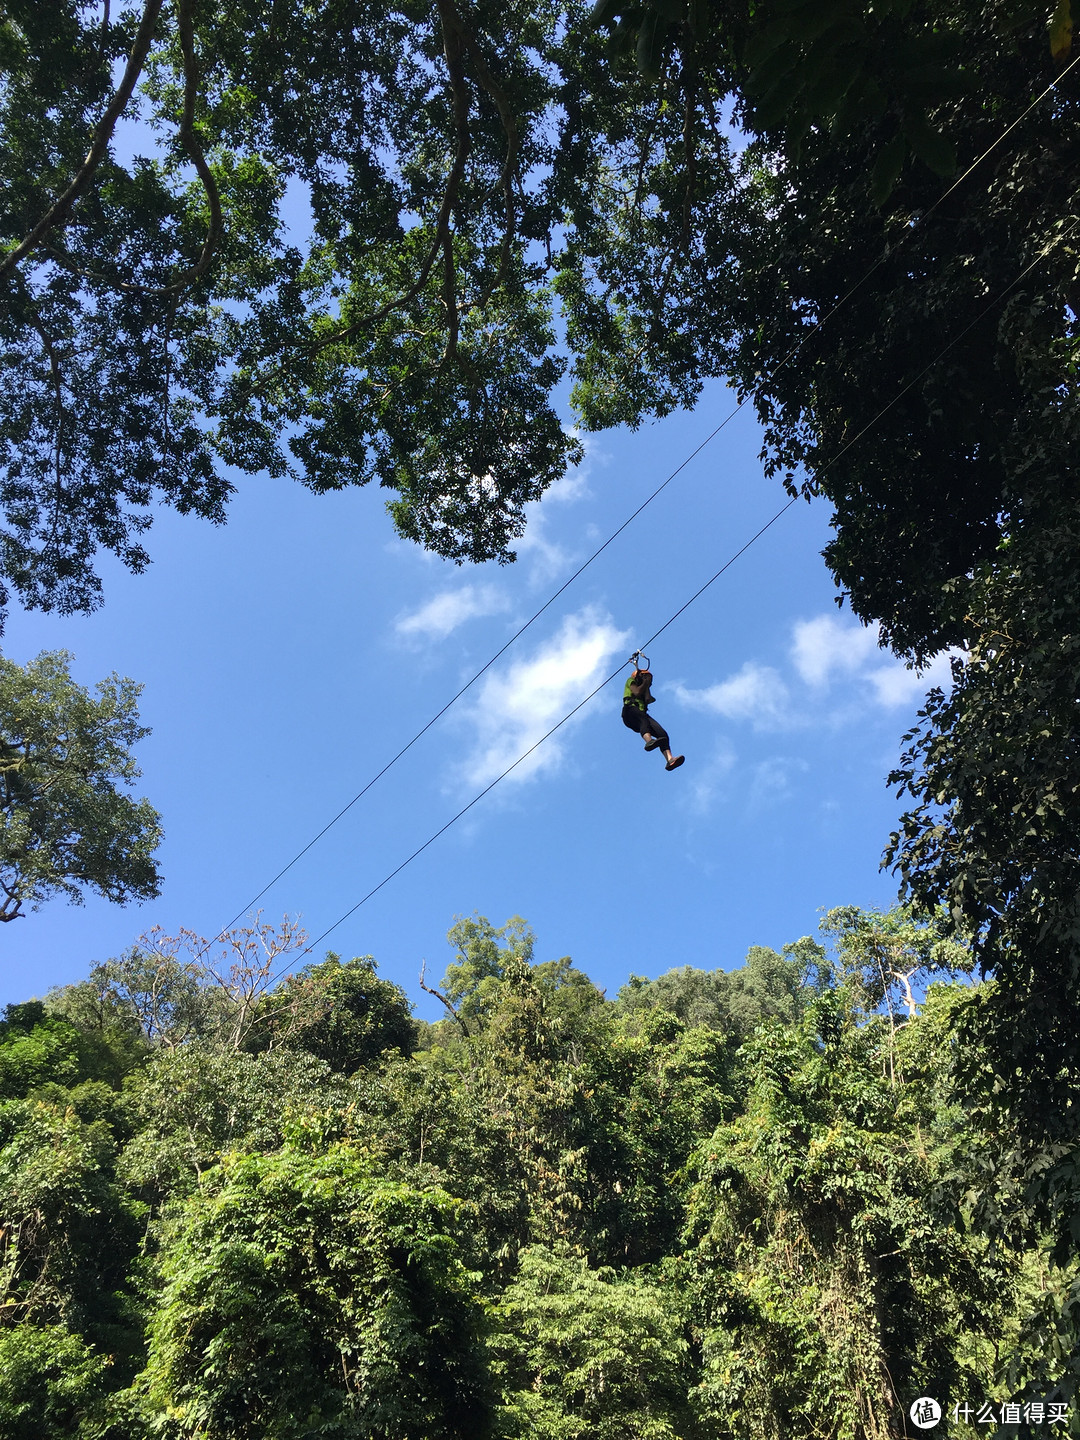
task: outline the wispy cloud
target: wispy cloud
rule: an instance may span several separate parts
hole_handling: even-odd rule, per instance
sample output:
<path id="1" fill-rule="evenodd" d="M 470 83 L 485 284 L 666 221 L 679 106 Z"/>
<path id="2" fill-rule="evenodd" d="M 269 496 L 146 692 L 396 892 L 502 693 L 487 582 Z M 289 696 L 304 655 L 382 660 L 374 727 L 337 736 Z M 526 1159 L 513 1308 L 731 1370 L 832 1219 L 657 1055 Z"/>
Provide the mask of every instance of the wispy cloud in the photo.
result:
<path id="1" fill-rule="evenodd" d="M 545 492 L 541 503 L 548 505 L 575 503 L 590 496 L 589 483 L 596 469 L 601 468 L 608 462 L 608 456 L 594 436 L 578 434 L 584 453 L 581 462 L 549 486 Z"/>
<path id="2" fill-rule="evenodd" d="M 528 560 L 530 583 L 535 586 L 549 583 L 567 569 L 572 559 L 572 553 L 568 548 L 550 538 L 547 532 L 547 517 L 538 514 L 529 521 L 526 531 L 515 543 L 515 552 L 519 560 Z"/>
<path id="3" fill-rule="evenodd" d="M 774 668 L 751 662 L 745 663 L 741 670 L 726 680 L 702 690 L 694 690 L 680 684 L 675 687 L 676 697 L 689 707 L 709 711 L 729 719 L 750 721 L 756 729 L 780 729 L 789 722 L 789 691 L 779 673 Z"/>
<path id="4" fill-rule="evenodd" d="M 737 760 L 735 751 L 722 742 L 706 760 L 695 765 L 686 772 L 690 788 L 690 810 L 703 815 L 713 808 L 714 803 L 724 798 Z"/>
<path id="5" fill-rule="evenodd" d="M 819 691 L 827 690 L 837 679 L 845 678 L 873 702 L 885 708 L 909 707 L 934 686 L 949 686 L 951 679 L 951 657 L 948 652 L 938 656 L 923 670 L 913 669 L 901 661 L 883 654 L 877 626 L 866 627 L 858 624 L 844 624 L 838 617 L 826 615 L 795 624 L 790 654 L 796 671 L 806 684 Z M 871 664 L 875 658 L 882 663 Z"/>
<path id="6" fill-rule="evenodd" d="M 476 739 L 475 746 L 458 769 L 458 779 L 470 786 L 484 785 L 496 778 L 604 678 L 615 656 L 629 644 L 629 632 L 617 630 L 609 618 L 591 606 L 566 618 L 557 634 L 530 657 L 514 663 L 505 670 L 488 675 L 467 719 Z M 519 782 L 557 768 L 565 757 L 571 729 L 588 713 L 583 710 L 507 777 Z"/>
<path id="7" fill-rule="evenodd" d="M 805 773 L 809 767 L 805 761 L 795 758 L 777 756 L 758 762 L 753 768 L 747 803 L 752 811 L 759 812 L 787 799 L 792 792 L 792 781 L 794 776 Z"/>
<path id="8" fill-rule="evenodd" d="M 394 627 L 397 635 L 406 639 L 418 641 L 438 641 L 444 639 L 463 624 L 472 619 L 502 613 L 509 609 L 509 600 L 492 585 L 466 585 L 440 592 L 415 611 L 398 616 Z"/>
<path id="9" fill-rule="evenodd" d="M 673 687 L 676 698 L 690 708 L 707 711 L 732 721 L 749 723 L 757 731 L 786 730 L 816 724 L 835 726 L 851 722 L 870 707 L 893 709 L 914 704 L 933 686 L 947 687 L 951 681 L 950 654 L 939 655 L 921 672 L 881 651 L 878 628 L 845 623 L 835 616 L 825 615 L 795 623 L 788 652 L 792 672 L 786 677 L 774 667 L 750 660 L 728 678 L 700 690 L 680 684 Z"/>

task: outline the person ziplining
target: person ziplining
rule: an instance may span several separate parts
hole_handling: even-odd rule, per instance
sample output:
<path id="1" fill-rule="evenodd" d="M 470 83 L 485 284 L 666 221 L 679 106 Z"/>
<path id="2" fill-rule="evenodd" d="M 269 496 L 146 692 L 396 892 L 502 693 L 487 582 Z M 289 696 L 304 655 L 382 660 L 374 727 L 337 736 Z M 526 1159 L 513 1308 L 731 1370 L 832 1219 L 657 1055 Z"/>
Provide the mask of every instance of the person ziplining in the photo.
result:
<path id="1" fill-rule="evenodd" d="M 638 652 L 632 658 L 635 668 L 624 688 L 622 719 L 624 725 L 643 736 L 645 751 L 660 749 L 666 760 L 666 770 L 671 771 L 684 764 L 685 756 L 673 756 L 668 734 L 661 724 L 648 713 L 648 707 L 654 700 L 650 690 L 652 675 L 648 667 L 648 660 Z M 639 668 L 639 662 L 644 659 L 646 668 Z"/>

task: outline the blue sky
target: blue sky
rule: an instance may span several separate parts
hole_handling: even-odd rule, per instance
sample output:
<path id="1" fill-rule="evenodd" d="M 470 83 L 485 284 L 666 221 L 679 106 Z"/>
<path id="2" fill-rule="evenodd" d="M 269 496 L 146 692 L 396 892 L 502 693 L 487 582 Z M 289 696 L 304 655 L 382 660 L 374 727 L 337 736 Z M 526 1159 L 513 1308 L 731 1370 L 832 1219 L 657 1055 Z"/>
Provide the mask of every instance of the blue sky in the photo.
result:
<path id="1" fill-rule="evenodd" d="M 154 565 L 141 577 L 107 564 L 105 606 L 90 618 L 12 614 L 3 653 L 22 663 L 44 648 L 68 648 L 78 680 L 89 685 L 114 669 L 143 683 L 142 715 L 154 732 L 139 748 L 143 792 L 163 814 L 163 893 L 156 903 L 122 908 L 89 898 L 83 908 L 58 900 L 3 929 L 0 1004 L 76 979 L 154 925 L 214 935 L 510 635 L 731 408 L 730 391 L 710 387 L 694 413 L 589 438 L 585 463 L 533 509 L 516 565 L 458 568 L 395 538 L 378 490 L 313 496 L 294 482 L 241 478 L 226 527 L 161 513 L 148 541 Z M 919 679 L 877 647 L 876 636 L 840 609 L 820 552 L 829 535 L 827 507 L 798 503 L 651 647 L 657 713 L 687 764 L 672 775 L 619 722 L 621 685 L 614 684 L 318 948 L 372 956 L 431 1019 L 439 1008 L 416 984 L 422 960 L 437 977 L 451 957 L 444 936 L 456 915 L 479 912 L 498 924 L 519 913 L 536 928 L 538 960 L 569 954 L 611 996 L 632 972 L 653 976 L 674 965 L 737 966 L 752 943 L 779 946 L 814 930 L 823 906 L 891 903 L 896 883 L 877 867 L 900 806 L 883 784 L 932 675 Z M 780 484 L 762 477 L 754 418 L 744 410 L 502 659 L 261 901 L 264 920 L 299 914 L 311 937 L 326 929 L 648 637 L 784 502 Z"/>

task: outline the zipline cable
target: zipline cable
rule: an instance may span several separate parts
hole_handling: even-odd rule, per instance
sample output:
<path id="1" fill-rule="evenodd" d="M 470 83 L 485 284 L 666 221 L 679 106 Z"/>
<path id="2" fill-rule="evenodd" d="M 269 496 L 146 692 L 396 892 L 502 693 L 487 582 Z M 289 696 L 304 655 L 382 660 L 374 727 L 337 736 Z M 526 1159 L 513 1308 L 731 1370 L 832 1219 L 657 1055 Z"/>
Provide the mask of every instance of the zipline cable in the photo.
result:
<path id="1" fill-rule="evenodd" d="M 575 715 L 622 673 L 627 661 L 623 661 L 620 665 L 498 776 L 474 797 L 422 844 L 304 949 L 300 956 L 309 954 L 333 932 L 418 857 Z M 911 389 L 959 343 L 993 308 L 997 306 L 1056 245 L 1071 235 L 1080 225 L 1080 217 L 1040 250 L 1016 278 L 990 301 L 969 324 L 949 341 L 917 375 L 900 389 L 855 436 L 850 439 L 822 468 L 822 472 L 837 462 Z M 702 585 L 639 648 L 639 652 L 646 649 L 663 633 L 796 503 L 798 495 L 792 497 Z M 272 983 L 291 966 L 281 970 Z"/>
<path id="2" fill-rule="evenodd" d="M 469 679 L 442 707 L 284 867 L 217 933 L 216 940 L 247 912 L 400 760 L 555 602 L 577 579 L 727 425 L 742 406 L 741 402 L 622 523 Z"/>
<path id="3" fill-rule="evenodd" d="M 548 739 L 622 673 L 627 662 L 623 661 L 614 671 L 461 809 L 436 832 L 344 914 L 306 947 L 302 954 L 309 954 L 331 933 L 394 878 L 482 799 Z M 697 593 L 701 593 L 719 577 L 796 502 L 797 497 L 792 497 L 729 559 Z M 660 634 L 686 608 L 685 604 L 656 634 Z M 696 595 L 686 604 L 693 603 Z"/>
<path id="4" fill-rule="evenodd" d="M 363 797 L 467 692 L 517 641 L 719 434 L 742 409 L 755 390 L 742 395 L 724 418 L 530 617 L 351 799 L 218 932 L 206 948 L 215 943 L 241 918 L 339 822 Z M 905 242 L 1007 137 L 1065 78 L 1080 61 L 1080 53 L 1065 68 L 915 222 L 907 226 L 897 241 L 887 247 L 885 252 L 806 333 L 761 381 L 762 385 L 772 381 L 801 351 L 818 332 Z"/>

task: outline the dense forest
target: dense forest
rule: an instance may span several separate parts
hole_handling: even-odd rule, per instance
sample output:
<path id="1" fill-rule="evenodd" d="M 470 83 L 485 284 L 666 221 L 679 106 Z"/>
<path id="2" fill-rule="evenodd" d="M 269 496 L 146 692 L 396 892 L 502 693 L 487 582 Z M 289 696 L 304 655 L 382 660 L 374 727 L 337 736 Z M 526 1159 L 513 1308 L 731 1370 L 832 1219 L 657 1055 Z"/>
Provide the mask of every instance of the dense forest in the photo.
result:
<path id="1" fill-rule="evenodd" d="M 696 1440 L 700 1437 L 881 1437 L 920 1433 L 907 1418 L 914 1399 L 936 1397 L 955 1435 L 1076 1433 L 1080 1278 L 1065 1217 L 1033 1204 L 1001 1161 L 1007 1145 L 984 1055 L 955 1036 L 984 1006 L 993 982 L 974 983 L 970 954 L 902 909 L 882 914 L 845 907 L 781 952 L 755 946 L 737 969 L 675 967 L 606 998 L 568 958 L 536 962 L 528 925 L 459 919 L 448 936 L 455 953 L 438 990 L 446 1018 L 425 1024 L 369 959 L 327 959 L 270 984 L 305 939 L 293 926 L 251 925 L 215 949 L 193 935 L 151 935 L 80 982 L 7 1009 L 0 1033 L 0 1212 L 3 1216 L 0 1433 L 8 1440 L 60 1437 L 375 1437 L 379 1439 Z"/>

